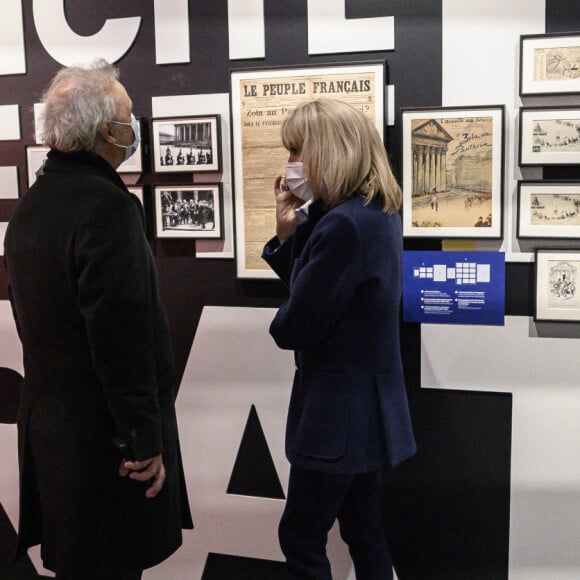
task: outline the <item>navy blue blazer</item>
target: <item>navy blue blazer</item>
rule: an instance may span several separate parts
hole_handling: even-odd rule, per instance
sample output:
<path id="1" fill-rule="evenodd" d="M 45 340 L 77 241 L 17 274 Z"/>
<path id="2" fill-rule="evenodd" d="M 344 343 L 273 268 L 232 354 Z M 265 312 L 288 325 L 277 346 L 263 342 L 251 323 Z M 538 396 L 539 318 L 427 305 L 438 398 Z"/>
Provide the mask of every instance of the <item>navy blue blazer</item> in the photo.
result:
<path id="1" fill-rule="evenodd" d="M 339 473 L 358 473 L 378 468 L 384 463 L 393 467 L 416 452 L 416 448 L 409 413 L 401 360 L 399 334 L 399 313 L 402 277 L 402 237 L 400 215 L 387 215 L 375 201 L 365 206 L 362 196 L 355 197 L 326 212 L 320 200 L 311 204 L 308 220 L 298 225 L 295 234 L 281 246 L 275 237 L 267 243 L 262 256 L 289 287 L 291 297 L 278 311 L 269 329 L 279 348 L 296 350 L 296 368 L 286 430 L 286 456 L 294 467 Z"/>

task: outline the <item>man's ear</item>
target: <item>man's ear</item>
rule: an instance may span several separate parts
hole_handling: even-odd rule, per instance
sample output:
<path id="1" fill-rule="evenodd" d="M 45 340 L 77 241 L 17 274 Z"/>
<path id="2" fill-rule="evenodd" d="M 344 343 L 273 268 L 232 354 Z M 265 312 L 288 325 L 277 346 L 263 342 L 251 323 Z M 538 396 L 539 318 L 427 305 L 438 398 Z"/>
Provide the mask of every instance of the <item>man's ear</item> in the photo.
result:
<path id="1" fill-rule="evenodd" d="M 116 143 L 116 139 L 113 134 L 111 128 L 111 124 L 109 123 L 103 123 L 99 132 L 100 135 L 103 140 L 108 143 Z"/>

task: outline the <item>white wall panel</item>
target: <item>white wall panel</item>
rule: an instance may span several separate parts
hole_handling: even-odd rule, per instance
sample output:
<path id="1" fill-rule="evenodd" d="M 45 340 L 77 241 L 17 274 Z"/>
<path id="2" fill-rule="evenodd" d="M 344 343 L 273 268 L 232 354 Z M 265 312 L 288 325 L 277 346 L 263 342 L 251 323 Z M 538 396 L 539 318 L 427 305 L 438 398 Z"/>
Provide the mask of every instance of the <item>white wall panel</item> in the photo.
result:
<path id="1" fill-rule="evenodd" d="M 277 527 L 285 501 L 264 498 L 228 495 L 226 491 L 251 406 L 255 405 L 282 486 L 286 491 L 289 467 L 284 455 L 284 431 L 294 365 L 292 352 L 279 350 L 267 332 L 276 309 L 204 307 L 184 374 L 177 401 L 178 420 L 188 491 L 196 529 L 185 533 L 184 546 L 164 563 L 143 575 L 145 579 L 171 578 L 193 580 L 200 579 L 208 551 L 278 561 L 283 560 L 277 537 Z M 329 542 L 329 551 L 335 580 L 346 580 L 351 566 L 348 555 L 335 530 Z"/>
<path id="2" fill-rule="evenodd" d="M 69 66 L 74 64 L 90 62 L 99 57 L 103 58 L 112 63 L 119 61 L 131 47 L 139 31 L 141 23 L 141 17 L 111 19 L 107 20 L 99 32 L 91 36 L 83 36 L 76 33 L 69 27 L 65 13 L 64 0 L 33 0 L 33 13 L 37 34 L 43 46 L 50 56 L 62 65 Z"/>
<path id="3" fill-rule="evenodd" d="M 15 166 L 0 166 L 0 199 L 17 199 L 19 195 L 18 184 L 18 168 Z"/>
<path id="4" fill-rule="evenodd" d="M 580 536 L 580 375 L 580 324 L 572 325 L 567 338 L 542 338 L 529 318 L 507 316 L 504 327 L 449 325 L 421 325 L 421 387 L 513 393 L 510 539 L 510 580 L 572 579 L 580 577 L 580 552 L 577 547 Z"/>
<path id="5" fill-rule="evenodd" d="M 0 75 L 7 75 L 25 73 L 26 69 L 22 6 L 22 0 L 2 0 L 2 16 L 0 19 Z"/>
<path id="6" fill-rule="evenodd" d="M 189 13 L 187 0 L 154 0 L 156 64 L 178 63 L 190 63 Z"/>
<path id="7" fill-rule="evenodd" d="M 506 104 L 506 146 L 504 206 L 504 216 L 510 216 L 516 212 L 516 182 L 521 176 L 517 163 L 516 113 L 520 105 L 518 80 L 519 76 L 519 39 L 522 34 L 544 33 L 545 29 L 545 0 L 443 0 L 443 44 L 442 65 L 443 69 L 442 106 L 487 105 Z M 477 241 L 477 249 L 505 251 L 507 261 L 532 261 L 533 254 L 519 252 L 514 223 L 509 219 L 504 219 L 504 244 L 494 241 Z"/>
<path id="8" fill-rule="evenodd" d="M 0 140 L 19 140 L 21 137 L 19 113 L 19 105 L 14 104 L 12 105 L 0 105 Z"/>
<path id="9" fill-rule="evenodd" d="M 234 252 L 233 207 L 230 130 L 230 106 L 228 93 L 220 93 L 218 94 L 194 95 L 186 95 L 152 98 L 152 111 L 153 117 L 163 117 L 221 114 L 221 141 L 222 169 L 221 181 L 223 185 L 224 244 L 222 252 L 196 252 L 196 258 L 234 258 Z"/>
<path id="10" fill-rule="evenodd" d="M 346 19 L 345 0 L 308 0 L 308 54 L 324 54 L 358 52 L 390 50 L 395 49 L 395 20 L 393 16 L 356 19 Z"/>
<path id="11" fill-rule="evenodd" d="M 263 0 L 228 0 L 228 21 L 229 55 L 230 60 L 265 58 L 265 29 Z"/>

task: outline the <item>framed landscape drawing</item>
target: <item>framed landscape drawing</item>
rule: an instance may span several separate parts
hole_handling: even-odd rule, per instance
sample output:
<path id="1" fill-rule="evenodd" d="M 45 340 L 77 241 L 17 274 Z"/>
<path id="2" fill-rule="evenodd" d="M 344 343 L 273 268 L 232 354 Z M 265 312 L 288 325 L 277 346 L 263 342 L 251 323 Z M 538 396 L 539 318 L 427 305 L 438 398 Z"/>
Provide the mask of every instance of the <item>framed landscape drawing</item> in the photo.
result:
<path id="1" fill-rule="evenodd" d="M 551 34 L 523 35 L 520 39 L 520 96 L 537 95 L 547 95 L 580 93 L 580 33 L 555 33 Z"/>
<path id="2" fill-rule="evenodd" d="M 580 322 L 580 294 L 579 290 L 580 274 L 580 251 L 568 249 L 556 250 L 538 249 L 535 256 L 536 278 L 535 320 Z"/>
<path id="3" fill-rule="evenodd" d="M 382 137 L 384 136 L 386 68 L 385 61 L 367 63 L 333 64 L 295 68 L 280 68 L 232 71 L 231 77 L 232 126 L 235 192 L 237 260 L 237 275 L 241 278 L 276 278 L 275 274 L 261 258 L 263 246 L 275 233 L 275 201 L 272 185 L 277 175 L 283 173 L 288 154 L 281 143 L 280 130 L 285 117 L 300 103 L 317 99 L 332 98 L 343 100 L 357 107 L 371 119 Z"/>
<path id="4" fill-rule="evenodd" d="M 547 182 L 519 181 L 518 186 L 518 238 L 561 238 L 580 239 L 580 182 Z"/>
<path id="5" fill-rule="evenodd" d="M 563 108 L 558 106 L 549 108 L 520 108 L 520 119 L 519 162 L 522 166 L 531 165 L 575 165 L 580 163 L 580 107 Z"/>
<path id="6" fill-rule="evenodd" d="M 222 237 L 222 184 L 204 184 L 199 186 L 181 185 L 159 185 L 154 187 L 155 229 L 157 238 L 169 238 L 218 239 Z"/>
<path id="7" fill-rule="evenodd" d="M 175 172 L 221 172 L 221 157 L 220 134 L 221 121 L 219 114 L 209 116 L 201 116 L 151 119 L 151 132 L 153 163 L 153 170 L 158 173 Z"/>
<path id="8" fill-rule="evenodd" d="M 402 110 L 403 154 L 403 234 L 408 237 L 464 238 L 502 238 L 502 228 L 504 141 L 504 106 L 489 106 L 485 107 L 470 107 L 407 109 Z"/>

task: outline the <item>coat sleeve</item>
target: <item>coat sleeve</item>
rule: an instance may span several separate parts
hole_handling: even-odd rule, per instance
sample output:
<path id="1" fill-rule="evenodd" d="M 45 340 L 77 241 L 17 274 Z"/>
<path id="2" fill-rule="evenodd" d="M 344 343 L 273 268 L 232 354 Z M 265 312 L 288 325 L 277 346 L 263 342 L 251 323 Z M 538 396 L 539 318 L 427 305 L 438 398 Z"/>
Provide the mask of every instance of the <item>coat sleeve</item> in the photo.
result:
<path id="1" fill-rule="evenodd" d="M 354 222 L 343 215 L 330 212 L 317 226 L 312 233 L 307 256 L 302 256 L 294 262 L 290 283 L 290 299 L 278 311 L 270 327 L 270 331 L 279 348 L 301 350 L 312 346 L 324 340 L 330 333 L 361 282 L 362 274 L 360 237 Z"/>
<path id="2" fill-rule="evenodd" d="M 75 253 L 79 307 L 84 318 L 93 365 L 102 385 L 105 397 L 118 434 L 129 447 L 138 461 L 162 453 L 162 441 L 155 358 L 155 310 L 153 301 L 156 296 L 156 274 L 138 210 L 127 196 L 105 196 L 88 211 L 76 235 Z"/>

